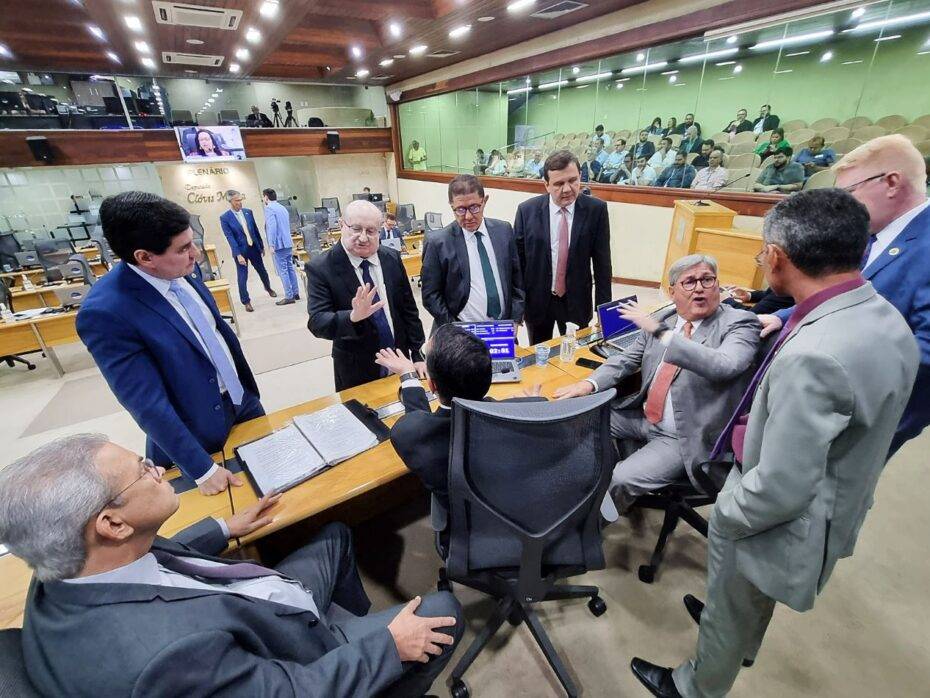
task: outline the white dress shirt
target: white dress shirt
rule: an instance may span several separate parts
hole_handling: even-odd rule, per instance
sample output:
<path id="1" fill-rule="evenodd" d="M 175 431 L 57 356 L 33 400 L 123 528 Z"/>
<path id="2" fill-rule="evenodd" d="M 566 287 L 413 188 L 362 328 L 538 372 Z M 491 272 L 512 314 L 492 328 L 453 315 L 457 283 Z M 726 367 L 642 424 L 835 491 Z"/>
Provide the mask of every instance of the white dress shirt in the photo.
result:
<path id="1" fill-rule="evenodd" d="M 876 234 L 876 239 L 871 248 L 868 259 L 866 263 L 866 268 L 884 252 L 906 227 L 915 218 L 925 209 L 930 205 L 930 200 L 927 200 L 911 209 L 889 223 L 883 230 Z"/>
<path id="2" fill-rule="evenodd" d="M 554 203 L 550 196 L 549 203 L 550 231 L 551 265 L 552 277 L 551 291 L 555 294 L 556 286 L 556 280 L 558 264 L 559 240 L 559 233 L 562 215 L 560 206 Z M 575 202 L 573 201 L 570 205 L 566 207 L 567 225 L 569 236 L 569 248 L 570 250 L 571 232 L 574 214 Z"/>
<path id="3" fill-rule="evenodd" d="M 469 232 L 463 228 L 464 237 L 468 256 L 470 283 L 469 295 L 465 306 L 459 315 L 460 321 L 473 322 L 487 321 L 491 319 L 487 313 L 487 291 L 478 249 L 478 241 L 475 233 L 480 231 L 483 235 L 482 242 L 487 253 L 493 273 L 495 283 L 503 312 L 504 297 L 495 253 L 487 229 L 486 223 L 483 219 L 481 224 L 475 232 Z"/>
<path id="4" fill-rule="evenodd" d="M 677 152 L 674 148 L 671 148 L 663 154 L 660 150 L 656 151 L 647 162 L 648 165 L 654 168 L 661 168 L 673 166 Z"/>
<path id="5" fill-rule="evenodd" d="M 634 167 L 631 173 L 631 184 L 642 186 L 651 186 L 655 181 L 657 176 L 655 171 L 648 163 L 644 168 Z"/>
<path id="6" fill-rule="evenodd" d="M 366 259 L 370 262 L 369 272 L 377 288 L 378 299 L 386 301 L 383 307 L 392 334 L 394 334 L 394 329 L 390 309 L 389 300 L 386 288 L 378 254 L 377 252 Z M 344 244 L 340 242 L 341 243 L 354 269 L 360 284 L 364 285 L 363 274 L 360 266 L 364 259 L 356 256 L 351 253 L 346 249 Z"/>
<path id="7" fill-rule="evenodd" d="M 249 227 L 246 219 L 244 215 L 243 209 L 240 208 L 238 211 L 234 211 L 234 213 L 241 226 L 246 238 L 247 244 L 250 247 L 254 244 L 251 236 Z"/>
<path id="8" fill-rule="evenodd" d="M 159 564 L 151 551 L 135 561 L 121 567 L 91 576 L 67 579 L 62 581 L 73 584 L 143 584 L 155 586 L 217 591 L 227 593 L 232 593 L 269 601 L 309 611 L 323 620 L 313 598 L 312 591 L 302 586 L 298 581 L 273 575 L 224 583 L 212 584 L 165 568 Z M 192 563 L 206 567 L 222 566 L 223 563 L 198 558 L 178 556 Z"/>

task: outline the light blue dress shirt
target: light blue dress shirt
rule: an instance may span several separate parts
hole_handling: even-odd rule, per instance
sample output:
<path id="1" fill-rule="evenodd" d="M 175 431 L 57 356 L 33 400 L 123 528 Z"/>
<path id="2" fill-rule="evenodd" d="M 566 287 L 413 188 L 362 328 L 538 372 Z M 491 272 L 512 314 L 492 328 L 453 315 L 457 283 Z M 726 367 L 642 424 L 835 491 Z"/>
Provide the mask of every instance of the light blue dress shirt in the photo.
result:
<path id="1" fill-rule="evenodd" d="M 265 215 L 266 237 L 269 247 L 274 250 L 292 249 L 293 245 L 290 230 L 290 219 L 287 209 L 282 205 L 276 201 L 272 201 L 265 207 Z"/>

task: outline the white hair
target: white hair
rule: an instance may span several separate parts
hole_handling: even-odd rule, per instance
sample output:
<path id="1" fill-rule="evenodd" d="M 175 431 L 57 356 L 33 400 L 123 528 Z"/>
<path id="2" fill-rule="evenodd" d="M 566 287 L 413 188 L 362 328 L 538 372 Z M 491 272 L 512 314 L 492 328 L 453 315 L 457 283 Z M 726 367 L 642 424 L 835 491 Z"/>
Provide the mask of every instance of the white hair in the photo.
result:
<path id="1" fill-rule="evenodd" d="M 42 446 L 0 470 L 0 541 L 35 570 L 35 574 L 41 581 L 58 580 L 76 576 L 84 566 L 86 558 L 84 531 L 86 525 L 114 496 L 114 483 L 108 482 L 95 465 L 96 454 L 109 442 L 103 434 L 79 434 L 58 439 Z"/>
<path id="2" fill-rule="evenodd" d="M 675 261 L 670 267 L 668 273 L 670 286 L 674 286 L 682 274 L 686 271 L 700 264 L 705 264 L 710 267 L 714 274 L 717 275 L 718 267 L 715 258 L 707 255 L 699 254 L 692 254 L 681 258 Z"/>

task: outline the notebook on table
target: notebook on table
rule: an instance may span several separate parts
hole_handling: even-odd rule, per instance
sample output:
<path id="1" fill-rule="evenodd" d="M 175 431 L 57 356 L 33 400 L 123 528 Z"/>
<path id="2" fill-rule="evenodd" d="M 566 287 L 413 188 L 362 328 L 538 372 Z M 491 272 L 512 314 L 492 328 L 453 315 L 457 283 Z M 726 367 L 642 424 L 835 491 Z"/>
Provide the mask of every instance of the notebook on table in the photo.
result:
<path id="1" fill-rule="evenodd" d="M 389 432 L 374 412 L 355 399 L 345 403 L 333 405 L 315 412 L 294 417 L 291 424 L 269 435 L 234 448 L 236 457 L 260 496 L 272 491 L 285 491 L 352 457 L 372 448 L 389 437 Z"/>

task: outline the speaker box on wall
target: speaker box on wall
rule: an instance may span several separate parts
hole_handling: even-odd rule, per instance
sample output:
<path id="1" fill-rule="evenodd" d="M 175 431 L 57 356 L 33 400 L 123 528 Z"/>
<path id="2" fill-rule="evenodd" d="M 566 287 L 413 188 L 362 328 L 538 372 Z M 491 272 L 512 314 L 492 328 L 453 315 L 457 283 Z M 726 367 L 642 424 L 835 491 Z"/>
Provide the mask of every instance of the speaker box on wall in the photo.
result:
<path id="1" fill-rule="evenodd" d="M 50 145 L 46 137 L 40 136 L 32 136 L 25 139 L 35 160 L 47 163 L 50 163 L 55 159 Z"/>
<path id="2" fill-rule="evenodd" d="M 336 131 L 327 131 L 326 136 L 327 145 L 331 153 L 336 153 L 340 148 L 340 134 Z"/>

